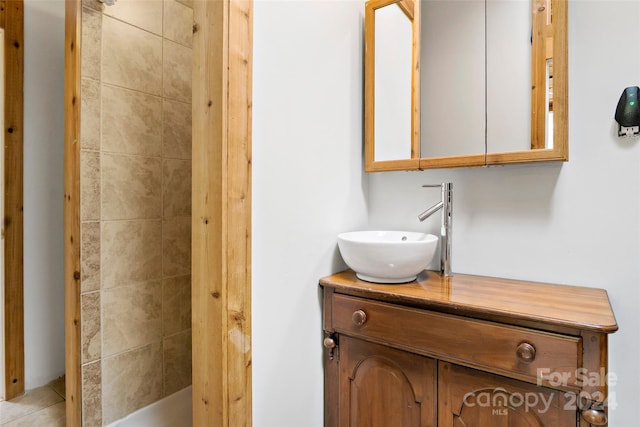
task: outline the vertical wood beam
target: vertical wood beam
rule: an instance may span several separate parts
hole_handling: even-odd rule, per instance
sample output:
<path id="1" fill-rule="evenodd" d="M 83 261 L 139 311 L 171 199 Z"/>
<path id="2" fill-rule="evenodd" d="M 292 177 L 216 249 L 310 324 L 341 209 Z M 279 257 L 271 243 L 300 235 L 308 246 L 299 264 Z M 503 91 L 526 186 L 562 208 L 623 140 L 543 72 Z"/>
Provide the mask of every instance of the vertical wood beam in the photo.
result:
<path id="1" fill-rule="evenodd" d="M 4 183 L 5 187 L 4 200 L 5 217 L 3 218 L 4 248 L 4 280 L 5 368 L 5 398 L 10 399 L 24 392 L 24 352 L 23 229 L 23 156 L 24 119 L 23 115 L 24 103 L 23 87 L 24 77 L 24 13 L 22 0 L 0 1 L 0 20 L 5 32 L 5 125 L 3 130 L 5 139 L 4 156 Z"/>
<path id="2" fill-rule="evenodd" d="M 252 18 L 253 4 L 251 0 L 195 1 L 194 8 L 195 21 L 193 74 L 192 257 L 193 368 L 193 425 L 251 426 L 251 227 L 251 134 Z"/>
<path id="3" fill-rule="evenodd" d="M 64 262 L 65 298 L 65 337 L 66 405 L 66 427 L 80 427 L 82 423 L 81 403 L 80 294 L 80 149 L 80 90 L 81 7 L 80 0 L 66 0 L 65 13 L 65 38 L 64 119 L 64 184 L 65 188 L 64 199 L 64 242 L 65 258 Z"/>
<path id="4" fill-rule="evenodd" d="M 545 144 L 546 126 L 547 116 L 546 112 L 548 108 L 547 99 L 547 44 L 547 40 L 553 37 L 553 28 L 548 19 L 551 13 L 546 0 L 536 0 L 532 2 L 532 32 L 531 37 L 532 65 L 531 122 L 531 149 L 545 149 Z"/>
<path id="5" fill-rule="evenodd" d="M 553 100 L 554 122 L 553 147 L 554 151 L 564 154 L 563 160 L 568 161 L 568 47 L 568 0 L 552 0 L 553 28 Z"/>

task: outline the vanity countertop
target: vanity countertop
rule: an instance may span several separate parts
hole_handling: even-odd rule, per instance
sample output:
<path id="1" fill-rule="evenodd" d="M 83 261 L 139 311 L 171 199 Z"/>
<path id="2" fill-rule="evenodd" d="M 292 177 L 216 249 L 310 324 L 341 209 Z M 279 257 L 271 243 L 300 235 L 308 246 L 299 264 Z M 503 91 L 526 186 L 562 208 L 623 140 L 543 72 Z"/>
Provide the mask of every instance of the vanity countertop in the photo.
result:
<path id="1" fill-rule="evenodd" d="M 351 269 L 321 279 L 319 284 L 327 290 L 349 295 L 369 298 L 384 302 L 388 302 L 453 314 L 512 324 L 520 326 L 533 327 L 554 332 L 569 332 L 590 331 L 602 333 L 614 333 L 618 328 L 606 290 L 602 289 L 525 281 L 463 274 L 455 274 L 449 277 L 440 276 L 439 272 L 424 270 L 414 282 L 390 285 L 371 283 L 358 279 Z"/>

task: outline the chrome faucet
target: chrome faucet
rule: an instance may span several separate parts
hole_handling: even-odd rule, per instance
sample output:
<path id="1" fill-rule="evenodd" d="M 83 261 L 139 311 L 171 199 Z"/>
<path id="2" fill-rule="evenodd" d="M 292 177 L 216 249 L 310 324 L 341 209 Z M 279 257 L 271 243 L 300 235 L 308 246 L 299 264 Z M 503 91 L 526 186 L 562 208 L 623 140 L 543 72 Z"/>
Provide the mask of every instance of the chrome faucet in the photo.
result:
<path id="1" fill-rule="evenodd" d="M 444 276 L 451 276 L 451 242 L 452 220 L 452 195 L 453 183 L 443 183 L 436 185 L 424 185 L 421 187 L 441 187 L 441 200 L 437 203 L 418 215 L 418 219 L 422 222 L 442 208 L 442 221 L 440 235 L 440 250 L 441 254 L 440 265 L 440 274 Z"/>

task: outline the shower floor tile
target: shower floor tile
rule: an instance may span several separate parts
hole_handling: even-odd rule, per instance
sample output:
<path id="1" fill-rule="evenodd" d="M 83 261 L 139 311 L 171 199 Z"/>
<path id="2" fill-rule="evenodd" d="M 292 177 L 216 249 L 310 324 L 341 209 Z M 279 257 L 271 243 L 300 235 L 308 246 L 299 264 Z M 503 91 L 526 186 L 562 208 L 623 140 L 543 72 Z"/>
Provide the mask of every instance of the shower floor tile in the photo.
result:
<path id="1" fill-rule="evenodd" d="M 25 392 L 25 394 L 17 397 L 9 401 L 0 401 L 0 427 L 20 427 L 24 426 L 33 427 L 65 427 L 64 377 L 61 377 L 44 386 Z"/>

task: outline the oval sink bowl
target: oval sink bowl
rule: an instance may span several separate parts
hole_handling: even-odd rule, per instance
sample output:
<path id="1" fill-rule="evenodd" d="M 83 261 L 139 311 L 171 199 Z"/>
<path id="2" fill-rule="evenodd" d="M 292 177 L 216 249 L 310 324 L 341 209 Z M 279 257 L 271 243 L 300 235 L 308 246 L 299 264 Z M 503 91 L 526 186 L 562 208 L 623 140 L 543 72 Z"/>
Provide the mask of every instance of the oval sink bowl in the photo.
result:
<path id="1" fill-rule="evenodd" d="M 358 278 L 366 281 L 378 283 L 405 283 L 415 280 L 416 276 L 429 265 L 434 255 L 438 242 L 438 237 L 428 233 L 398 231 L 357 231 L 338 234 L 338 244 L 340 252 L 346 264 L 355 271 Z"/>

